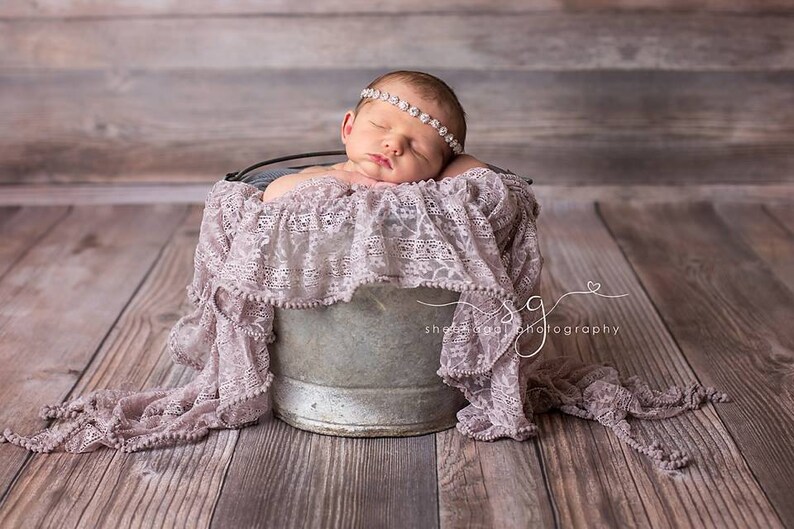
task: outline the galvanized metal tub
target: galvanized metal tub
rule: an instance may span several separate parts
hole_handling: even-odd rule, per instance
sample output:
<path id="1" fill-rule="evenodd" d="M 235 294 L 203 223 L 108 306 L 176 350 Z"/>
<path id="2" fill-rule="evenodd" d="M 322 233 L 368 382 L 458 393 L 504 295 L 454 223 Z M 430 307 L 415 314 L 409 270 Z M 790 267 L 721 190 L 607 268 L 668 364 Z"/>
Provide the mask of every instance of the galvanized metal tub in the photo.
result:
<path id="1" fill-rule="evenodd" d="M 456 425 L 456 412 L 467 404 L 460 390 L 445 385 L 437 373 L 444 327 L 451 324 L 459 293 L 443 289 L 424 287 L 404 289 L 388 285 L 369 284 L 358 288 L 350 302 L 310 309 L 276 309 L 274 319 L 275 342 L 269 346 L 271 355 L 273 411 L 275 416 L 297 428 L 323 434 L 353 437 L 407 436 L 424 434 L 444 430 Z M 430 307 L 416 301 L 435 304 L 450 304 L 444 307 Z"/>

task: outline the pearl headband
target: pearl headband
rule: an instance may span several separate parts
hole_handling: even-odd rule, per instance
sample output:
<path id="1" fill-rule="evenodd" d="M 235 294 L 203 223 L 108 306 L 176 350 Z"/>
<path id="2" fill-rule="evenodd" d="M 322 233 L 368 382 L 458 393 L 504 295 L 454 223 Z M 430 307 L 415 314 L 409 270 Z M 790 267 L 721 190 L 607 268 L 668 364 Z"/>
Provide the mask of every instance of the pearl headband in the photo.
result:
<path id="1" fill-rule="evenodd" d="M 361 91 L 360 98 L 379 100 L 389 103 L 406 112 L 413 117 L 417 117 L 422 123 L 432 126 L 450 147 L 456 155 L 463 152 L 463 148 L 449 131 L 447 127 L 442 125 L 438 120 L 423 112 L 420 109 L 401 99 L 397 95 L 392 95 L 385 91 L 381 92 L 379 89 L 367 88 Z"/>

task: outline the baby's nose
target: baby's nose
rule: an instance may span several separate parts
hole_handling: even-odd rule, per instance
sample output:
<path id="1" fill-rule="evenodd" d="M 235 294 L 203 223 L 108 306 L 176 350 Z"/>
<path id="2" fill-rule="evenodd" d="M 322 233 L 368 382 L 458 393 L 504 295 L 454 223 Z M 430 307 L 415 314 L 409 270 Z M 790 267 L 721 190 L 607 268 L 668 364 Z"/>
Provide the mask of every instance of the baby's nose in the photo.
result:
<path id="1" fill-rule="evenodd" d="M 403 149 L 403 142 L 396 138 L 385 139 L 385 146 L 387 149 L 392 151 L 396 154 L 400 154 Z"/>

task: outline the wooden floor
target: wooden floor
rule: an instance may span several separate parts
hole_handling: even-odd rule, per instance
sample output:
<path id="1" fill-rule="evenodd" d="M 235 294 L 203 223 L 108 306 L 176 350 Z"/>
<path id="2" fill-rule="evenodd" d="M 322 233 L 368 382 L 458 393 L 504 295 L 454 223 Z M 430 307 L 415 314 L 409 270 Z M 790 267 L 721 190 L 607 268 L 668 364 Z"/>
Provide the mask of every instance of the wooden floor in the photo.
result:
<path id="1" fill-rule="evenodd" d="M 729 392 L 734 402 L 716 404 L 662 422 L 633 422 L 640 437 L 655 437 L 692 455 L 692 464 L 679 472 L 660 472 L 599 424 L 559 414 L 539 415 L 540 436 L 530 441 L 473 442 L 453 430 L 412 438 L 350 439 L 310 434 L 272 419 L 242 430 L 216 431 L 196 445 L 128 454 L 105 449 L 89 454 L 30 454 L 14 445 L 0 445 L 0 527 L 204 527 L 223 528 L 358 527 L 362 528 L 555 527 L 794 527 L 794 504 L 790 498 L 794 469 L 794 211 L 791 187 L 699 190 L 645 188 L 597 193 L 544 187 L 537 193 L 542 207 L 538 225 L 544 257 L 543 298 L 548 307 L 566 292 L 585 290 L 588 280 L 602 284 L 600 293 L 626 296 L 615 300 L 574 294 L 565 298 L 552 316 L 553 325 L 619 325 L 617 335 L 551 333 L 543 355 L 568 355 L 615 365 L 626 374 L 641 375 L 659 389 L 696 380 Z M 186 308 L 185 288 L 190 278 L 206 186 L 193 192 L 199 203 L 150 197 L 150 204 L 109 204 L 132 191 L 108 192 L 69 206 L 69 187 L 36 194 L 9 188 L 0 192 L 0 423 L 29 434 L 46 425 L 35 417 L 39 408 L 98 388 L 176 386 L 192 379 L 193 371 L 172 363 L 166 350 L 167 333 Z"/>

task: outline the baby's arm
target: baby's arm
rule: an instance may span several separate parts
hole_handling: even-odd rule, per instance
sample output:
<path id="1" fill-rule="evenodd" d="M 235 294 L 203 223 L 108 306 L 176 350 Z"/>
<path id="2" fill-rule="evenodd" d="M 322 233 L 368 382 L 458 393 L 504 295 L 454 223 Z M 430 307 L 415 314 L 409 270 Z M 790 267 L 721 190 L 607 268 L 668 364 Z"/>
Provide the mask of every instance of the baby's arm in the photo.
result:
<path id="1" fill-rule="evenodd" d="M 319 167 L 320 168 L 310 168 L 303 171 L 282 176 L 273 181 L 266 187 L 262 197 L 262 201 L 266 202 L 282 196 L 292 190 L 301 182 L 315 178 L 327 176 L 332 176 L 338 180 L 352 184 L 356 183 L 368 186 L 382 186 L 395 185 L 390 183 L 377 181 L 366 176 L 360 173 Z"/>
<path id="2" fill-rule="evenodd" d="M 476 167 L 488 167 L 488 165 L 467 154 L 460 154 L 452 159 L 436 178 L 438 180 L 459 175 L 469 169 Z"/>

